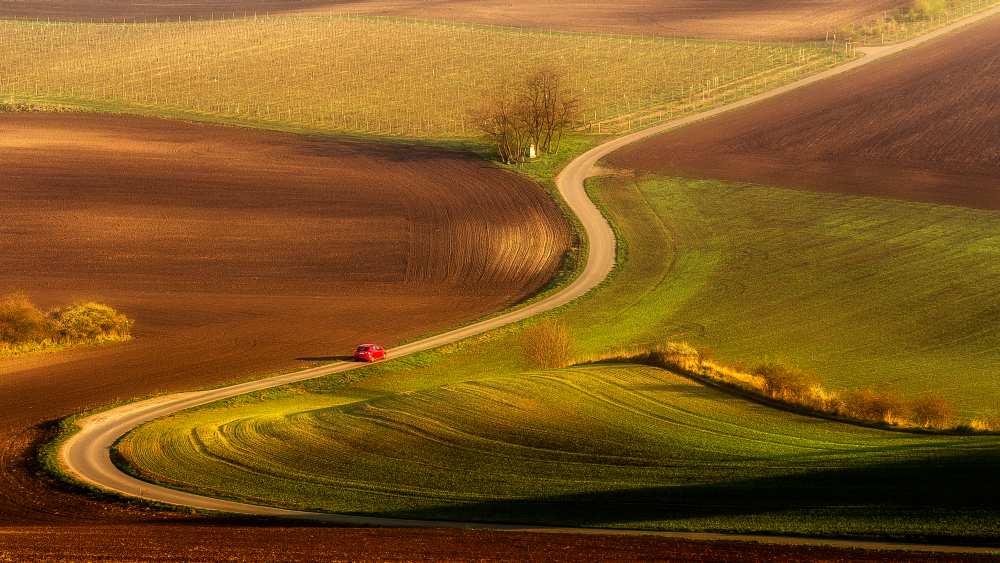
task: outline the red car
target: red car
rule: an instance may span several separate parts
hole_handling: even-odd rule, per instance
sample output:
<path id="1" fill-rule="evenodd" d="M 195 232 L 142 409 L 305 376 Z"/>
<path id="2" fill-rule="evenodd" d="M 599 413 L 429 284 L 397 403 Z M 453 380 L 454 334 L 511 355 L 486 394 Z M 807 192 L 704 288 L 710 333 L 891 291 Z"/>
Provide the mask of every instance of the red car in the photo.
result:
<path id="1" fill-rule="evenodd" d="M 353 356 L 356 361 L 373 362 L 385 359 L 386 353 L 384 347 L 376 344 L 362 344 L 357 347 Z"/>

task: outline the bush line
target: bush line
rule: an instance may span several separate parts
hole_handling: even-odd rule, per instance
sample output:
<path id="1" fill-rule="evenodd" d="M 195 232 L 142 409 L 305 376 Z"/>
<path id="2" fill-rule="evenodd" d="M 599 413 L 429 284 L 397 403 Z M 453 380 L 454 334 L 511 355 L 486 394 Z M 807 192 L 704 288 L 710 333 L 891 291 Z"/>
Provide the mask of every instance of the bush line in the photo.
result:
<path id="1" fill-rule="evenodd" d="M 749 369 L 727 366 L 713 360 L 709 351 L 698 349 L 685 342 L 669 342 L 650 348 L 625 349 L 587 358 L 577 364 L 612 362 L 636 363 L 670 370 L 703 382 L 726 388 L 785 409 L 862 425 L 905 430 L 957 433 L 1000 433 L 1000 418 L 993 416 L 978 417 L 963 421 L 957 419 L 952 404 L 938 393 L 928 392 L 908 401 L 892 390 L 856 389 L 837 392 L 825 389 L 815 375 L 777 361 L 767 361 Z"/>

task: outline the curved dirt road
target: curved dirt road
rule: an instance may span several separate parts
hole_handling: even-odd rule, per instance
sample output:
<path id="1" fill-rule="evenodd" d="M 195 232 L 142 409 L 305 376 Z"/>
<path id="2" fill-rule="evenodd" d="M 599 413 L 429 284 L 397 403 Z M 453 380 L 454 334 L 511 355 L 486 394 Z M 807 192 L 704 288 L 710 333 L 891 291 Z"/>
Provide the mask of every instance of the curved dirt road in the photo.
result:
<path id="1" fill-rule="evenodd" d="M 122 472 L 111 462 L 110 449 L 118 438 L 145 422 L 185 409 L 246 393 L 341 372 L 357 368 L 361 365 L 341 362 L 302 371 L 212 390 L 176 394 L 130 404 L 94 415 L 80 421 L 81 430 L 65 441 L 58 452 L 64 470 L 86 484 L 115 493 L 161 503 L 234 514 L 283 518 L 348 525 L 411 527 L 439 527 L 596 534 L 648 534 L 691 539 L 726 539 L 800 545 L 824 545 L 874 549 L 912 550 L 957 553 L 995 553 L 996 549 L 765 536 L 694 533 L 651 532 L 412 520 L 331 514 L 288 510 L 206 497 L 144 482 Z M 719 108 L 666 123 L 603 143 L 572 161 L 557 178 L 559 192 L 580 220 L 589 242 L 587 261 L 583 272 L 566 288 L 535 303 L 471 325 L 392 349 L 391 357 L 399 357 L 444 345 L 525 319 L 561 306 L 585 294 L 602 282 L 612 270 L 615 257 L 615 237 L 607 222 L 585 192 L 584 181 L 597 173 L 596 164 L 601 158 L 626 145 L 740 107 L 748 105 L 853 69 L 928 41 L 975 21 L 1000 13 L 1000 5 L 903 44 L 865 50 L 865 57 L 783 87 Z"/>

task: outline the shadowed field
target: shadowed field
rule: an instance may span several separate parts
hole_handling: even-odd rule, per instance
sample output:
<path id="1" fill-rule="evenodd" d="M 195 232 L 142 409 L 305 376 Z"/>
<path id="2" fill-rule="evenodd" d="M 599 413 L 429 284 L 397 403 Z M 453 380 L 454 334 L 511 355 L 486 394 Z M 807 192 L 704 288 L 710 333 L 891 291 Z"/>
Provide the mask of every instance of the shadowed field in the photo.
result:
<path id="1" fill-rule="evenodd" d="M 810 560 L 881 562 L 888 558 L 909 561 L 993 561 L 987 556 L 941 554 L 746 543 L 723 541 L 691 541 L 642 536 L 619 536 L 426 529 L 345 529 L 341 528 L 196 525 L 148 525 L 127 527 L 97 526 L 41 527 L 10 530 L 0 528 L 0 556 L 16 561 L 61 560 L 69 555 L 89 561 L 161 561 L 174 558 L 199 563 L 228 562 L 235 560 L 271 561 L 360 560 L 537 560 L 542 552 L 546 560 L 567 561 L 591 560 L 614 561 L 649 560 L 687 562 L 778 562 Z"/>
<path id="2" fill-rule="evenodd" d="M 895 57 L 723 116 L 654 138 L 614 153 L 608 160 L 613 166 L 667 175 L 730 180 L 834 192 L 882 196 L 917 201 L 1000 210 L 1000 18 L 994 16 L 966 30 L 936 40 Z"/>
<path id="3" fill-rule="evenodd" d="M 5 114 L 0 117 L 0 256 L 0 290 L 23 288 L 43 307 L 86 298 L 110 303 L 135 319 L 134 340 L 128 344 L 0 361 L 0 461 L 2 468 L 0 523 L 52 519 L 51 511 L 95 515 L 88 503 L 60 495 L 31 479 L 25 454 L 42 432 L 36 425 L 99 404 L 160 391 L 189 389 L 308 364 L 296 358 L 342 356 L 359 341 L 394 343 L 472 319 L 522 299 L 546 283 L 559 266 L 569 233 L 557 207 L 537 185 L 467 154 L 433 149 L 306 137 L 145 119 L 72 114 Z"/>

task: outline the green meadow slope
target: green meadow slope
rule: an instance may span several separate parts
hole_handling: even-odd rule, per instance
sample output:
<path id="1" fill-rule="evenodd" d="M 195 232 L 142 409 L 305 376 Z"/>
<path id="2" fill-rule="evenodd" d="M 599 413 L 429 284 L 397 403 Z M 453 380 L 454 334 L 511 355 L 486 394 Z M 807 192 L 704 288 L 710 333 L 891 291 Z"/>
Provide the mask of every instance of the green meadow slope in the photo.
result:
<path id="1" fill-rule="evenodd" d="M 207 409 L 184 419 L 184 426 L 147 425 L 129 440 L 124 452 L 150 476 L 175 485 L 197 484 L 196 490 L 296 508 L 416 518 L 545 523 L 593 526 L 748 531 L 799 534 L 997 539 L 995 493 L 990 477 L 1000 468 L 1000 440 L 992 437 L 925 437 L 818 421 L 737 399 L 661 370 L 631 365 L 599 365 L 459 383 L 428 390 L 308 410 L 293 402 L 278 402 L 264 412 Z"/>
<path id="2" fill-rule="evenodd" d="M 641 316 L 650 322 L 632 337 L 643 342 L 653 334 L 709 346 L 724 361 L 752 363 L 764 357 L 780 358 L 817 373 L 830 389 L 870 386 L 894 389 L 910 397 L 929 390 L 939 391 L 967 415 L 1000 412 L 1000 275 L 1000 213 L 945 206 L 683 180 L 652 180 L 635 187 L 618 187 L 616 198 L 631 198 L 624 214 L 643 209 L 652 212 L 676 250 L 658 292 L 675 298 L 662 301 L 658 310 Z"/>
<path id="3" fill-rule="evenodd" d="M 527 362 L 521 348 L 520 326 L 451 346 L 350 373 L 239 398 L 154 421 L 125 437 L 117 449 L 123 465 L 152 480 L 213 495 L 299 508 L 407 517 L 554 523 L 604 526 L 996 541 L 1000 489 L 993 477 L 1000 468 L 1000 439 L 990 436 L 932 436 L 870 429 L 791 414 L 731 396 L 658 369 L 609 363 L 541 372 Z M 624 347 L 681 338 L 713 348 L 720 360 L 732 362 L 782 356 L 819 373 L 827 387 L 892 386 L 908 397 L 933 387 L 942 389 L 967 417 L 996 412 L 998 351 L 987 311 L 996 311 L 1000 214 L 884 200 L 671 179 L 632 181 L 611 178 L 592 187 L 615 221 L 624 246 L 619 270 L 603 288 L 556 314 L 572 331 L 581 360 Z"/>

